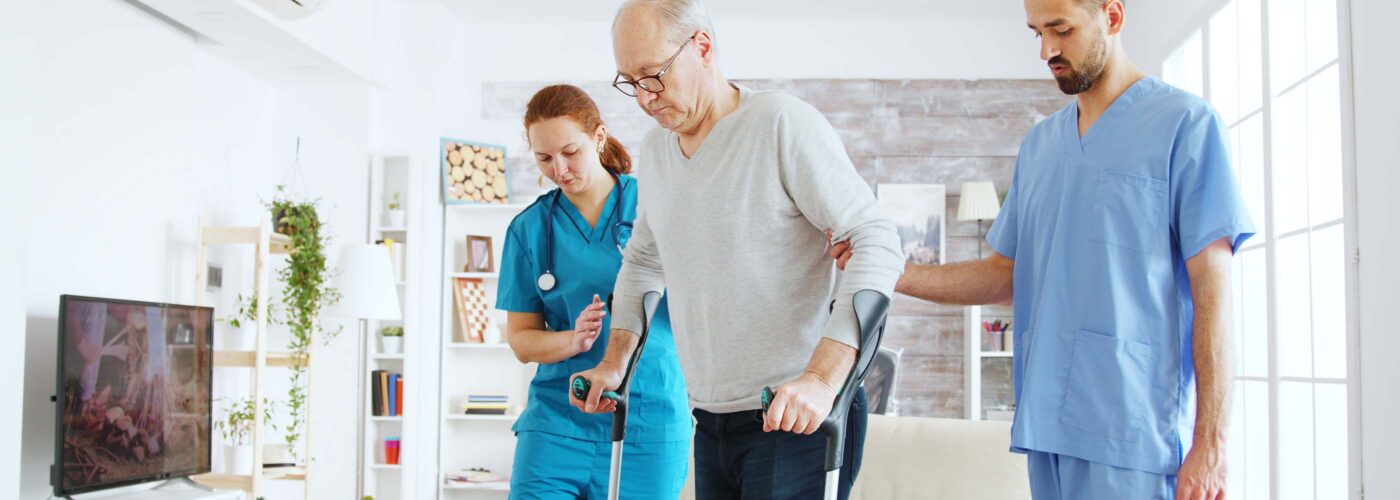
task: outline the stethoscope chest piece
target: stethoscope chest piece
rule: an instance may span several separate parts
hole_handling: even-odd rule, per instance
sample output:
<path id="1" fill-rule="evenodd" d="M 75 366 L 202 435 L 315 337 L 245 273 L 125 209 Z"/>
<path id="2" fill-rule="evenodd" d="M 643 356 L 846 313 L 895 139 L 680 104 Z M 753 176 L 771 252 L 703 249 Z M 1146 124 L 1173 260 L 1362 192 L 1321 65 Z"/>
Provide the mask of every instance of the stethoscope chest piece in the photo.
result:
<path id="1" fill-rule="evenodd" d="M 546 271 L 538 277 L 537 284 L 541 290 L 547 292 L 553 290 L 556 284 L 556 279 L 551 272 Z"/>

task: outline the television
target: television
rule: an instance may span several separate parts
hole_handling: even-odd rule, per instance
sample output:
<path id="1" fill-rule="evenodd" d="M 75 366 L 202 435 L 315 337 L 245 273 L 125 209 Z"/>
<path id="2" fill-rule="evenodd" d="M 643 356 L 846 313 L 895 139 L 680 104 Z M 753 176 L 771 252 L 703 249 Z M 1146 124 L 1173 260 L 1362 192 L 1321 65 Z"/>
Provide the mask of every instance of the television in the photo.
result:
<path id="1" fill-rule="evenodd" d="M 57 416 L 55 458 L 51 481 L 56 497 L 148 482 L 183 477 L 211 471 L 212 308 L 65 295 L 60 298 L 58 357 Z"/>

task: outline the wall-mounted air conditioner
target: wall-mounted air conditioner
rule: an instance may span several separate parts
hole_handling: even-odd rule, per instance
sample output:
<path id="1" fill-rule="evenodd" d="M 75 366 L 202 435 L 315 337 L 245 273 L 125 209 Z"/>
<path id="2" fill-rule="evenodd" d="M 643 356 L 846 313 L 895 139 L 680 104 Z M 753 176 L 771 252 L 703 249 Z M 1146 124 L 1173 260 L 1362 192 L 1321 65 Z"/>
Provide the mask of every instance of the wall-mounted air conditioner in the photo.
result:
<path id="1" fill-rule="evenodd" d="M 285 20 L 294 20 L 303 18 L 312 14 L 321 8 L 328 0 L 252 0 L 257 4 L 271 12 L 278 17 Z"/>

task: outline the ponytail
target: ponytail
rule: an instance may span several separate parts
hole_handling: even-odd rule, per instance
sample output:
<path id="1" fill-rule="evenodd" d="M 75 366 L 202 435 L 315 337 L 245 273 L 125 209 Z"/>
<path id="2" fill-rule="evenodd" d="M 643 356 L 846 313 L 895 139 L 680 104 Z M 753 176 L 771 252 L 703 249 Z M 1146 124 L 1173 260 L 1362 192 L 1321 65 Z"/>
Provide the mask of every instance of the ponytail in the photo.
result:
<path id="1" fill-rule="evenodd" d="M 601 163 L 604 167 L 616 174 L 630 174 L 632 170 L 632 162 L 629 154 L 621 143 L 614 137 L 608 134 L 603 149 L 599 152 Z"/>

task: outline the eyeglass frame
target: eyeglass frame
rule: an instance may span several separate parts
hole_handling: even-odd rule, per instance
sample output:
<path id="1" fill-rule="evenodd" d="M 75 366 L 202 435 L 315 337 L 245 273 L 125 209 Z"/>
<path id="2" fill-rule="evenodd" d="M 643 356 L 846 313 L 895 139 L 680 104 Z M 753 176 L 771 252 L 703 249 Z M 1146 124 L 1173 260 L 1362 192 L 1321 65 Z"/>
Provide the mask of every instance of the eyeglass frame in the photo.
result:
<path id="1" fill-rule="evenodd" d="M 658 73 L 635 80 L 624 80 L 621 72 L 617 73 L 613 82 L 612 86 L 628 97 L 637 97 L 638 93 L 638 88 L 650 93 L 657 94 L 664 92 L 666 87 L 662 78 L 668 71 L 670 67 L 679 56 L 688 44 L 693 40 L 698 32 L 689 37 L 666 62 Z M 642 82 L 652 79 L 655 79 L 660 88 L 657 90 L 653 91 L 645 87 Z M 629 93 L 622 85 L 625 84 L 631 87 L 633 93 Z"/>

